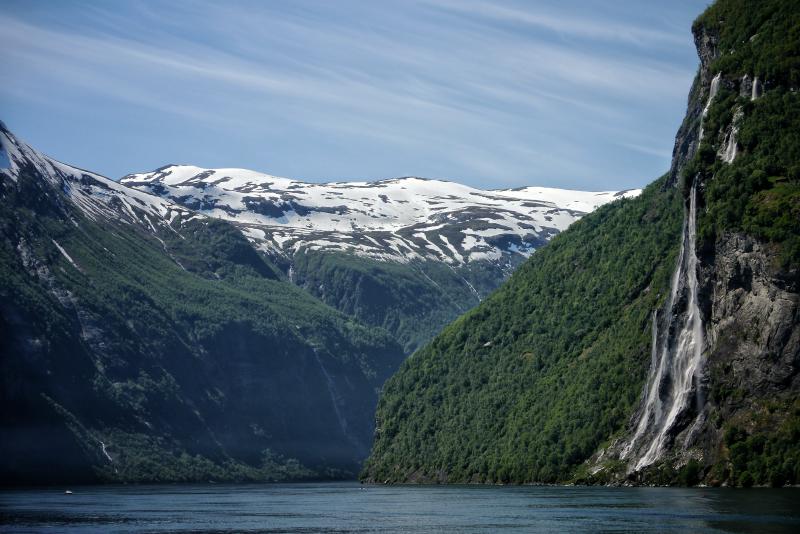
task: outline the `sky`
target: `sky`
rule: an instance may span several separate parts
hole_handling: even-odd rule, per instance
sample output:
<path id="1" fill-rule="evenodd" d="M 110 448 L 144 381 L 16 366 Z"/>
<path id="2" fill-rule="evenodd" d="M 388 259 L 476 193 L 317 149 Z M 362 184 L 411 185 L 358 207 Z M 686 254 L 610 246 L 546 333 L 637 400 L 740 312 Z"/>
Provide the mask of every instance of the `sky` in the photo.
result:
<path id="1" fill-rule="evenodd" d="M 468 0 L 294 1 L 69 1 L 1 0 L 0 5 L 0 117 L 15 134 L 53 158 L 115 178 L 173 163 L 212 167 L 241 167 L 312 182 L 379 179 L 404 176 L 443 178 L 486 189 L 532 185 L 592 190 L 617 190 L 643 186 L 668 170 L 675 133 L 684 115 L 688 92 L 698 64 L 690 29 L 692 20 L 709 4 L 706 0 L 640 1 L 547 0 L 511 1 Z"/>

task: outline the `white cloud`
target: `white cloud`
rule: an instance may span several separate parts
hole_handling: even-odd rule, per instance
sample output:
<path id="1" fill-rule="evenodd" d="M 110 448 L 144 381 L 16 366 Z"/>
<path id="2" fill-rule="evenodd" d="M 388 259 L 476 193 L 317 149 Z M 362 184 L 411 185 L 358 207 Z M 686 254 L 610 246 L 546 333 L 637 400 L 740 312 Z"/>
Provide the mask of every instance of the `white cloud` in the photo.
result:
<path id="1" fill-rule="evenodd" d="M 381 5 L 359 5 L 359 20 L 338 3 L 274 5 L 268 3 L 234 7 L 215 3 L 125 5 L 136 13 L 119 14 L 113 5 L 93 4 L 86 15 L 90 28 L 50 24 L 0 10 L 0 62 L 14 74 L 0 88 L 8 98 L 48 101 L 50 106 L 62 105 L 53 93 L 73 90 L 74 98 L 109 99 L 170 114 L 178 120 L 195 121 L 225 129 L 249 130 L 262 135 L 268 122 L 271 134 L 301 137 L 303 129 L 325 136 L 331 146 L 352 143 L 410 155 L 430 169 L 451 169 L 500 182 L 536 175 L 596 177 L 604 171 L 598 164 L 598 151 L 613 145 L 608 138 L 627 140 L 642 134 L 645 126 L 630 117 L 666 101 L 683 101 L 693 69 L 652 52 L 625 54 L 626 47 L 657 48 L 682 42 L 679 35 L 632 25 L 543 11 L 535 5 L 523 9 L 478 0 L 435 2 L 423 1 Z M 497 21 L 563 34 L 589 41 L 611 42 L 615 47 L 576 46 L 535 32 L 510 31 Z M 641 153 L 658 156 L 660 151 L 638 148 Z M 296 147 L 299 153 L 313 151 L 314 147 Z"/>

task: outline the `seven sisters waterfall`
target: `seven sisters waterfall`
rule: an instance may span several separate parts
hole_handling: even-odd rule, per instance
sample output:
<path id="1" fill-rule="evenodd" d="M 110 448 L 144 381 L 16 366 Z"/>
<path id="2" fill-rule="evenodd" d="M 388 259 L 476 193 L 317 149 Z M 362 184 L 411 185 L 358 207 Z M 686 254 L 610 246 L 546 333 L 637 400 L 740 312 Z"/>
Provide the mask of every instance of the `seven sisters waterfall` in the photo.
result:
<path id="1" fill-rule="evenodd" d="M 643 405 L 640 410 L 634 433 L 622 450 L 621 458 L 628 461 L 632 470 L 637 471 L 650 465 L 659 459 L 674 435 L 673 428 L 695 401 L 696 419 L 701 421 L 703 400 L 700 382 L 703 371 L 703 352 L 704 344 L 702 318 L 698 303 L 698 261 L 696 253 L 697 184 L 695 177 L 690 190 L 689 205 L 684 217 L 681 246 L 677 266 L 672 278 L 670 294 L 666 304 L 666 330 L 660 334 L 658 328 L 658 311 L 653 312 L 652 352 L 650 374 L 643 395 Z M 704 132 L 702 123 L 719 89 L 721 73 L 717 73 L 710 83 L 708 99 L 702 112 L 698 138 L 698 145 L 702 140 Z M 693 435 L 690 431 L 686 441 Z"/>
<path id="2" fill-rule="evenodd" d="M 703 346 L 703 333 L 702 320 L 698 302 L 697 256 L 695 251 L 696 239 L 696 184 L 691 189 L 688 212 L 684 221 L 681 248 L 677 267 L 672 279 L 670 294 L 666 308 L 668 314 L 668 328 L 661 337 L 658 331 L 658 313 L 653 313 L 653 341 L 651 371 L 645 391 L 644 404 L 633 436 L 622 452 L 622 459 L 630 459 L 635 471 L 646 467 L 658 459 L 668 443 L 670 432 L 679 418 L 690 406 L 693 397 L 701 401 L 699 383 L 702 372 Z M 679 298 L 682 290 L 688 292 L 686 300 Z M 680 308 L 685 301 L 685 310 Z"/>

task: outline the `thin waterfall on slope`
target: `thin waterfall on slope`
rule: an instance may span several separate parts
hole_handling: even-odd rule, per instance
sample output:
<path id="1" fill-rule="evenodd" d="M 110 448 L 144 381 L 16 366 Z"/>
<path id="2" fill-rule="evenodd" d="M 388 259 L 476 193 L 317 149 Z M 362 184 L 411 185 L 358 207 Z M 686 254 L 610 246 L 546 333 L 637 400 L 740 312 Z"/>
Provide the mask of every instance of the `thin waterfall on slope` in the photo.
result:
<path id="1" fill-rule="evenodd" d="M 313 348 L 313 352 L 317 362 L 325 379 L 328 391 L 336 418 L 343 435 L 357 448 L 361 448 L 362 444 L 349 432 L 348 423 L 341 410 L 340 405 L 343 404 L 344 400 L 337 390 L 335 381 L 326 368 L 319 355 L 317 348 Z"/>
<path id="2" fill-rule="evenodd" d="M 702 121 L 706 116 L 715 97 L 718 92 L 720 84 L 721 78 L 721 71 L 712 79 L 709 90 L 709 94 L 708 98 L 701 115 L 701 123 L 699 131 L 698 142 L 703 140 L 704 133 L 704 129 L 702 123 Z"/>
<path id="3" fill-rule="evenodd" d="M 755 76 L 753 82 L 751 92 L 751 101 L 758 99 L 761 95 L 763 91 L 762 85 L 757 76 Z"/>
<path id="4" fill-rule="evenodd" d="M 633 436 L 621 453 L 622 459 L 630 459 L 637 471 L 656 461 L 664 451 L 670 438 L 670 432 L 679 418 L 690 406 L 693 392 L 698 391 L 698 383 L 703 369 L 703 325 L 698 300 L 698 288 L 696 244 L 696 185 L 692 185 L 689 208 L 684 220 L 682 244 L 677 267 L 672 279 L 672 285 L 666 309 L 667 324 L 675 327 L 666 329 L 660 343 L 657 326 L 658 315 L 654 314 L 651 374 L 646 387 L 643 407 Z M 687 299 L 677 299 L 681 290 L 687 293 Z M 687 307 L 681 309 L 685 301 Z"/>
<path id="5" fill-rule="evenodd" d="M 710 108 L 711 104 L 719 89 L 721 78 L 721 71 L 714 76 L 711 82 L 709 90 L 709 96 L 703 110 L 702 115 L 704 117 L 706 116 Z"/>
<path id="6" fill-rule="evenodd" d="M 722 161 L 729 164 L 734 161 L 738 154 L 738 150 L 737 139 L 739 131 L 739 125 L 743 117 L 743 111 L 739 106 L 734 113 L 731 125 L 731 129 L 726 138 L 726 144 L 721 156 Z"/>
<path id="7" fill-rule="evenodd" d="M 666 447 L 676 421 L 689 408 L 693 390 L 697 395 L 699 413 L 702 403 L 699 384 L 703 369 L 703 324 L 698 302 L 697 256 L 696 251 L 697 183 L 696 177 L 691 188 L 688 210 L 685 210 L 680 251 L 676 268 L 672 276 L 670 294 L 665 306 L 664 329 L 659 340 L 658 314 L 654 311 L 650 375 L 643 393 L 642 404 L 633 435 L 624 446 L 620 454 L 621 459 L 629 460 L 635 471 L 650 465 L 660 458 Z M 708 97 L 700 118 L 698 145 L 704 137 L 703 122 L 719 90 L 722 72 L 715 74 L 710 84 Z M 731 150 L 731 162 L 735 157 L 735 138 L 736 132 L 732 132 L 734 146 Z M 678 298 L 685 292 L 689 294 L 686 299 Z"/>
<path id="8" fill-rule="evenodd" d="M 738 127 L 734 126 L 729 135 L 727 139 L 726 145 L 722 157 L 722 159 L 724 162 L 729 164 L 733 162 L 737 155 L 738 151 L 737 142 L 736 138 L 738 133 Z"/>
<path id="9" fill-rule="evenodd" d="M 651 369 L 645 391 L 644 408 L 638 421 L 634 435 L 622 451 L 621 458 L 627 459 L 647 433 L 651 425 L 660 418 L 663 411 L 662 402 L 660 396 L 660 388 L 665 376 L 668 372 L 669 359 L 662 357 L 668 352 L 669 336 L 665 334 L 660 347 L 659 344 L 657 324 L 658 316 L 657 311 L 653 313 L 653 334 L 651 354 Z M 670 294 L 666 306 L 667 314 L 671 314 L 676 301 L 683 269 L 685 250 L 685 241 L 687 221 L 684 217 L 681 245 L 677 265 L 672 277 Z"/>

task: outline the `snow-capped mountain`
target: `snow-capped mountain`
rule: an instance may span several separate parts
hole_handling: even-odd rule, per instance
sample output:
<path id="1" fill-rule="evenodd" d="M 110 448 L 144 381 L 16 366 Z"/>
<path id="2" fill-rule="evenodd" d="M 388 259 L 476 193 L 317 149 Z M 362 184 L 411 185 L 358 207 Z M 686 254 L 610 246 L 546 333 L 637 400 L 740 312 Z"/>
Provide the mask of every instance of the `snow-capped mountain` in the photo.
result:
<path id="1" fill-rule="evenodd" d="M 242 169 L 207 169 L 184 165 L 170 165 L 148 173 L 127 175 L 121 181 L 124 185 L 163 197 L 198 212 L 234 223 L 261 251 L 290 256 L 302 249 L 351 252 L 363 257 L 404 263 L 414 260 L 436 260 L 454 264 L 462 264 L 477 260 L 497 261 L 508 255 L 526 256 L 586 213 L 617 198 L 639 195 L 640 190 L 613 192 L 588 192 L 537 187 L 503 190 L 482 190 L 451 182 L 410 177 L 369 182 L 307 183 Z"/>
<path id="2" fill-rule="evenodd" d="M 5 484 L 160 481 L 167 472 L 177 480 L 277 480 L 357 473 L 373 436 L 373 410 L 381 385 L 405 358 L 402 346 L 384 329 L 370 327 L 322 302 L 290 281 L 231 224 L 205 216 L 95 174 L 51 159 L 15 137 L 0 122 L 0 374 L 3 378 L 0 438 L 0 478 Z"/>
<path id="3" fill-rule="evenodd" d="M 531 187 L 513 190 L 484 191 L 447 181 L 403 178 L 371 182 L 312 184 L 239 169 L 208 169 L 172 165 L 149 173 L 129 175 L 119 183 L 92 172 L 58 162 L 19 140 L 0 123 L 0 185 L 6 177 L 6 188 L 0 187 L 0 202 L 7 202 L 12 193 L 44 179 L 41 189 L 58 208 L 60 216 L 81 231 L 81 219 L 118 228 L 121 223 L 155 241 L 179 268 L 191 270 L 177 244 L 186 243 L 191 234 L 217 234 L 219 250 L 189 251 L 205 270 L 217 272 L 215 256 L 241 252 L 251 265 L 259 264 L 258 255 L 241 247 L 227 231 L 245 236 L 250 246 L 269 256 L 267 262 L 312 296 L 367 325 L 385 328 L 409 355 L 447 324 L 497 288 L 530 253 L 584 214 L 616 198 L 637 195 L 638 191 L 596 193 Z M 51 242 L 65 259 L 81 270 L 73 245 L 54 235 Z"/>
<path id="4" fill-rule="evenodd" d="M 156 228 L 173 228 L 172 223 L 202 216 L 168 200 L 127 187 L 101 175 L 62 163 L 41 153 L 16 137 L 0 121 L 0 172 L 16 183 L 22 173 L 34 173 L 58 188 L 90 219 L 94 221 L 110 218 L 127 223 L 140 225 L 156 234 Z"/>

